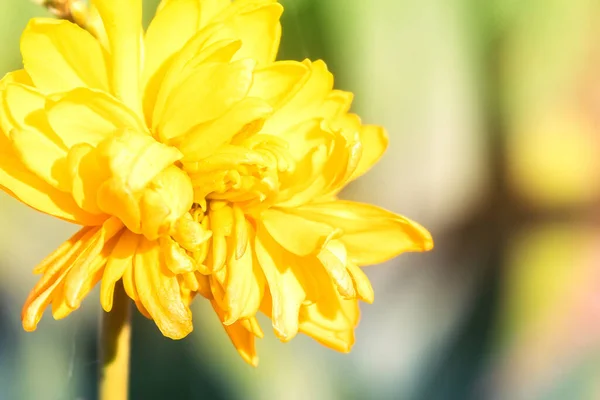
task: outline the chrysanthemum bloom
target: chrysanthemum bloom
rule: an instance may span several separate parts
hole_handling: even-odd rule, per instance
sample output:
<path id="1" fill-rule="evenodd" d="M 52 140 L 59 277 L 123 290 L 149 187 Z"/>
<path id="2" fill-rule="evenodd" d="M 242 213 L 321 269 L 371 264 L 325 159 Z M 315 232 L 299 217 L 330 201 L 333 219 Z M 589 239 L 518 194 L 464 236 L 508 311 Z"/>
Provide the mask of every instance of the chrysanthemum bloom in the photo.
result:
<path id="1" fill-rule="evenodd" d="M 141 0 L 92 0 L 98 19 L 90 18 L 87 30 L 67 21 L 33 19 L 20 39 L 24 69 L 6 75 L 0 83 L 0 185 L 15 198 L 40 211 L 84 227 L 40 264 L 35 271 L 43 276 L 26 301 L 22 315 L 24 329 L 34 330 L 48 304 L 57 320 L 68 316 L 99 281 L 102 308 L 111 311 L 115 284 L 120 280 L 141 313 L 154 320 L 163 335 L 179 340 L 192 331 L 191 299 L 198 293 L 209 299 L 238 351 L 247 362 L 257 364 L 253 337 L 263 335 L 255 317 L 260 310 L 271 318 L 276 335 L 285 342 L 301 332 L 338 351 L 349 351 L 359 315 L 358 300 L 373 302 L 372 286 L 359 267 L 382 262 L 403 252 L 428 250 L 433 246 L 429 233 L 416 223 L 375 206 L 336 199 L 338 192 L 349 182 L 364 174 L 381 156 L 387 145 L 387 136 L 381 127 L 362 125 L 358 116 L 348 113 L 353 95 L 332 88 L 334 80 L 323 62 L 275 61 L 280 35 L 281 6 L 275 0 L 164 0 L 145 34 L 141 28 Z"/>

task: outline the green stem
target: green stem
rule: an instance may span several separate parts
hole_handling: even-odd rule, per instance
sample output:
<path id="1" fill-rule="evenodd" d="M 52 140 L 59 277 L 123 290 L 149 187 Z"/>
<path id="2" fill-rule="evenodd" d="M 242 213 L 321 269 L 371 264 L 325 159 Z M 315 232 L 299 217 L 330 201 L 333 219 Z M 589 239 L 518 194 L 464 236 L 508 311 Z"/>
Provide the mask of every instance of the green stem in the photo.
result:
<path id="1" fill-rule="evenodd" d="M 112 312 L 103 313 L 101 322 L 99 344 L 101 365 L 99 376 L 99 400 L 127 400 L 128 392 L 131 328 L 131 302 L 125 292 L 120 281 L 115 288 Z"/>

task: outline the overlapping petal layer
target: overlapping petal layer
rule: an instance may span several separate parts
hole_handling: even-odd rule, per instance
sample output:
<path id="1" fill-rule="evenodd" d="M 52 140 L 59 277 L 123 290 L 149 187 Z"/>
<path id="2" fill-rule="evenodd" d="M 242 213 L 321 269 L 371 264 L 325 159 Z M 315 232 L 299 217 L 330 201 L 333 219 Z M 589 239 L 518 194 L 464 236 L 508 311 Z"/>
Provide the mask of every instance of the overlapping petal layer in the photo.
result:
<path id="1" fill-rule="evenodd" d="M 285 342 L 301 332 L 338 351 L 350 351 L 359 317 L 358 300 L 373 302 L 373 289 L 360 267 L 385 261 L 407 251 L 428 251 L 433 245 L 428 231 L 410 220 L 374 206 L 336 199 L 343 186 L 364 174 L 381 157 L 388 143 L 383 128 L 362 124 L 359 117 L 349 112 L 353 95 L 333 88 L 333 77 L 322 61 L 275 61 L 280 35 L 281 6 L 274 0 L 164 0 L 146 33 L 142 33 L 140 0 L 94 0 L 98 20 L 90 21 L 95 36 L 68 22 L 38 19 L 32 21 L 21 37 L 24 69 L 5 76 L 0 84 L 0 186 L 19 200 L 41 211 L 80 225 L 82 229 L 35 269 L 43 276 L 28 298 L 23 311 L 23 326 L 33 331 L 46 307 L 51 304 L 55 318 L 63 318 L 76 309 L 92 287 L 101 281 L 101 306 L 110 312 L 115 285 L 121 279 L 126 292 L 143 314 L 154 320 L 165 337 L 182 338 L 192 331 L 190 303 L 197 293 L 209 300 L 242 358 L 252 364 L 258 363 L 253 340 L 264 335 L 255 317 L 260 310 L 271 318 L 276 335 Z"/>

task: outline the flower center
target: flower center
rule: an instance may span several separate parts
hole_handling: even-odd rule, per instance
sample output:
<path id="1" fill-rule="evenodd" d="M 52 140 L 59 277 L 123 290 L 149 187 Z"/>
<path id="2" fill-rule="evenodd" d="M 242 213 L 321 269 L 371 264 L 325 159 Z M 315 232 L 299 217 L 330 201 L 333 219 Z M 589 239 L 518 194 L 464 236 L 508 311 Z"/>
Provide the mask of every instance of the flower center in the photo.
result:
<path id="1" fill-rule="evenodd" d="M 69 170 L 71 174 L 71 186 L 75 200 L 84 209 L 97 213 L 104 213 L 116 217 L 132 232 L 143 235 L 150 240 L 158 240 L 164 245 L 172 249 L 172 253 L 176 255 L 188 251 L 197 251 L 202 243 L 211 236 L 191 213 L 194 194 L 191 181 L 187 174 L 175 164 L 183 155 L 176 149 L 157 142 L 149 136 L 124 128 L 94 147 L 84 142 L 71 148 L 68 157 Z"/>
<path id="2" fill-rule="evenodd" d="M 194 190 L 194 202 L 198 204 L 206 211 L 208 201 L 227 202 L 232 203 L 243 209 L 246 214 L 270 206 L 280 188 L 280 174 L 293 171 L 296 165 L 288 149 L 288 143 L 280 138 L 270 135 L 262 134 L 252 136 L 224 146 L 216 153 L 200 161 L 191 163 L 184 163 L 184 167 L 191 179 Z"/>

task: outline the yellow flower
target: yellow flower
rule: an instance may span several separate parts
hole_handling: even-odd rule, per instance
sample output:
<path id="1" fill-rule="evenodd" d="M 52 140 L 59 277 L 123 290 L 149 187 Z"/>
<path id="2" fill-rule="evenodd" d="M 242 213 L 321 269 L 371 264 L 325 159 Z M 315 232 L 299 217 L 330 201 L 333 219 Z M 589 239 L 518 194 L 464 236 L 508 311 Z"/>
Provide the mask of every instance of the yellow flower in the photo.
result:
<path id="1" fill-rule="evenodd" d="M 323 62 L 274 61 L 279 43 L 281 6 L 275 0 L 164 0 L 145 34 L 141 28 L 141 0 L 94 0 L 85 30 L 70 22 L 45 19 L 32 19 L 21 38 L 24 69 L 6 75 L 0 83 L 0 186 L 11 195 L 35 209 L 84 227 L 41 263 L 34 271 L 43 275 L 25 303 L 22 315 L 24 329 L 34 330 L 48 304 L 57 320 L 70 314 L 97 283 L 101 282 L 101 305 L 110 312 L 115 284 L 121 279 L 127 293 L 145 316 L 152 318 L 164 335 L 178 340 L 193 330 L 189 303 L 197 292 L 209 300 L 244 360 L 256 365 L 254 338 L 263 336 L 255 316 L 260 310 L 271 318 L 276 335 L 285 342 L 301 332 L 338 351 L 349 351 L 359 315 L 358 300 L 373 302 L 372 286 L 359 267 L 382 262 L 406 251 L 420 251 L 432 249 L 431 235 L 415 222 L 371 205 L 339 200 L 335 197 L 346 184 L 364 174 L 383 154 L 388 140 L 382 127 L 363 125 L 349 110 L 353 95 L 333 88 L 333 78 Z"/>

